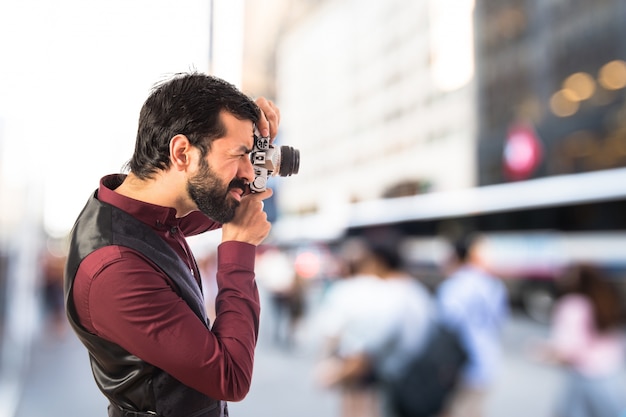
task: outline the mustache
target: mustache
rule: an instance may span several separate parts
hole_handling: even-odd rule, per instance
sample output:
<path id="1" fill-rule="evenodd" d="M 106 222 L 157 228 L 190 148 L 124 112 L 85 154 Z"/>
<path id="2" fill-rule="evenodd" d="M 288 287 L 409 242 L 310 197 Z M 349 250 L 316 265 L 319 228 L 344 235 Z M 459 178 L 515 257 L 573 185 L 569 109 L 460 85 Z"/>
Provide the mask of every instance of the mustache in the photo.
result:
<path id="1" fill-rule="evenodd" d="M 229 189 L 238 188 L 245 192 L 247 189 L 247 182 L 244 180 L 240 178 L 235 178 L 229 183 L 228 188 Z"/>

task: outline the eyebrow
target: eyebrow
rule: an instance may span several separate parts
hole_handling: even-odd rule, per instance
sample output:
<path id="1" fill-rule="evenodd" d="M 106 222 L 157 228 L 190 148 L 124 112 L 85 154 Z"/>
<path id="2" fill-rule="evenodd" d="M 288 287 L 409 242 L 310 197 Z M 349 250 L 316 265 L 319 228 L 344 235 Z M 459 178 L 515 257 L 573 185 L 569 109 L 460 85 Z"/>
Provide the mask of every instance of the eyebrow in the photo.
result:
<path id="1" fill-rule="evenodd" d="M 248 148 L 248 147 L 244 145 L 240 145 L 237 149 L 238 151 L 243 152 L 247 154 L 248 154 L 252 152 L 252 148 Z"/>

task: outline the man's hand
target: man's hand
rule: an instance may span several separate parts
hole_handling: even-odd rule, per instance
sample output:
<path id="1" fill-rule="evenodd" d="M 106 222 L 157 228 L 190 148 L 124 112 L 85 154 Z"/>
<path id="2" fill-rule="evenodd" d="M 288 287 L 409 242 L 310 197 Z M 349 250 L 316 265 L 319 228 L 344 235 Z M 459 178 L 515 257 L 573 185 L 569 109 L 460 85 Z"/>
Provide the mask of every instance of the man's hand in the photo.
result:
<path id="1" fill-rule="evenodd" d="M 280 121 L 280 111 L 272 101 L 262 97 L 255 99 L 256 104 L 260 107 L 262 113 L 258 122 L 257 125 L 259 132 L 263 137 L 270 137 L 270 142 L 272 143 L 278 132 L 278 128 Z"/>
<path id="2" fill-rule="evenodd" d="M 267 219 L 267 215 L 263 210 L 263 200 L 269 198 L 273 193 L 272 189 L 267 189 L 260 193 L 253 193 L 245 195 L 236 211 L 235 217 L 228 223 L 222 225 L 222 242 L 231 241 L 236 241 L 245 242 L 257 246 L 266 238 L 269 233 L 271 228 L 271 224 Z"/>

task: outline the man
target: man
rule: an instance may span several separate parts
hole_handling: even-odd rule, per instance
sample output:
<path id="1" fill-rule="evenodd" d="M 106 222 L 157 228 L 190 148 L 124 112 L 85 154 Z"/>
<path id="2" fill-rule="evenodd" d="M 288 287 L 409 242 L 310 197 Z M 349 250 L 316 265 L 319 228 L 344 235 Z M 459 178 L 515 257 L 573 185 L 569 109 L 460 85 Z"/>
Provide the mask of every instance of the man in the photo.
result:
<path id="1" fill-rule="evenodd" d="M 274 140 L 281 115 L 272 102 L 264 99 L 252 101 L 233 86 L 217 78 L 198 73 L 180 74 L 156 86 L 141 109 L 135 151 L 129 163 L 130 173 L 105 176 L 78 218 L 72 232 L 65 277 L 65 295 L 68 318 L 73 328 L 88 350 L 94 377 L 99 388 L 110 401 L 109 417 L 173 416 L 228 416 L 226 401 L 237 401 L 244 398 L 250 387 L 259 322 L 259 299 L 254 276 L 255 249 L 269 233 L 271 226 L 263 210 L 263 200 L 271 196 L 271 189 L 253 195 L 246 191 L 254 176 L 249 154 L 253 146 L 254 129 Z M 211 327 L 204 307 L 199 270 L 185 237 L 222 227 L 222 241 L 218 248 L 216 318 Z"/>
<path id="2" fill-rule="evenodd" d="M 469 239 L 461 239 L 454 244 L 453 263 L 455 268 L 448 278 L 443 281 L 437 291 L 437 299 L 443 321 L 458 332 L 468 354 L 468 361 L 461 377 L 460 385 L 445 414 L 446 417 L 479 417 L 484 415 L 484 409 L 487 393 L 494 383 L 499 366 L 501 343 L 501 332 L 508 315 L 508 299 L 506 289 L 502 281 L 490 273 L 485 260 L 486 243 L 482 237 L 474 236 Z"/>

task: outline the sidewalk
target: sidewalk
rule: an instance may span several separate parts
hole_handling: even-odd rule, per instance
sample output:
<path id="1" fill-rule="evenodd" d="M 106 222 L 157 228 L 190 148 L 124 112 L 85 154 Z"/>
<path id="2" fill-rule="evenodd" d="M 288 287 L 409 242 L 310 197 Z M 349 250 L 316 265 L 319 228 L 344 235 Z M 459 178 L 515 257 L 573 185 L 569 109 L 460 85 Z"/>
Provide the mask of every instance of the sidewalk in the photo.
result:
<path id="1" fill-rule="evenodd" d="M 68 331 L 63 338 L 45 337 L 34 342 L 31 362 L 27 372 L 23 378 L 22 390 L 16 414 L 8 417 L 93 417 L 106 417 L 108 402 L 97 388 L 91 373 L 87 351 L 72 332 Z M 311 375 L 315 358 L 315 351 L 301 348 L 294 350 L 282 350 L 271 345 L 268 337 L 262 332 L 257 349 L 253 382 L 250 394 L 240 403 L 229 403 L 230 414 L 235 417 L 255 417 L 259 416 L 292 417 L 335 416 L 338 409 L 338 405 L 335 393 L 321 390 L 314 386 Z"/>
<path id="2" fill-rule="evenodd" d="M 108 403 L 103 395 L 97 389 L 89 368 L 86 350 L 70 332 L 64 340 L 47 340 L 35 346 L 30 371 L 26 374 L 21 399 L 15 417 L 63 417 L 106 416 Z M 319 391 L 312 385 L 310 377 L 311 367 L 309 358 L 300 353 L 283 352 L 266 347 L 258 350 L 253 388 L 247 398 L 242 402 L 229 404 L 231 415 L 242 417 L 265 416 L 285 417 L 290 416 L 333 416 L 337 408 L 332 393 Z"/>
<path id="3" fill-rule="evenodd" d="M 313 383 L 312 374 L 316 357 L 315 346 L 301 339 L 297 347 L 291 350 L 280 349 L 272 344 L 269 319 L 262 314 L 260 338 L 257 348 L 252 388 L 248 396 L 241 403 L 230 403 L 229 407 L 232 417 L 338 417 L 339 406 L 337 393 L 318 389 Z M 92 377 L 86 350 L 70 330 L 63 339 L 47 337 L 34 341 L 31 361 L 22 386 L 22 391 L 16 415 L 7 417 L 105 417 L 107 413 L 107 400 L 97 389 Z M 560 386 L 560 374 L 557 368 L 545 367 L 530 362 L 523 354 L 524 343 L 531 338 L 545 333 L 545 328 L 523 317 L 514 317 L 505 330 L 504 338 L 505 356 L 501 376 L 488 402 L 486 417 L 549 417 L 555 397 Z"/>
<path id="4" fill-rule="evenodd" d="M 69 417 L 98 416 L 107 416 L 106 408 L 108 403 L 105 398 L 98 390 L 91 374 L 87 352 L 74 334 L 68 331 L 63 338 L 57 338 L 50 336 L 45 336 L 34 342 L 30 365 L 23 379 L 22 392 L 15 417 L 38 417 L 65 416 Z"/>

